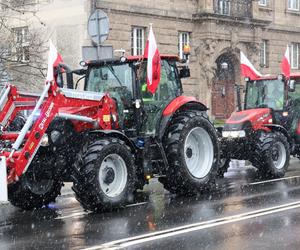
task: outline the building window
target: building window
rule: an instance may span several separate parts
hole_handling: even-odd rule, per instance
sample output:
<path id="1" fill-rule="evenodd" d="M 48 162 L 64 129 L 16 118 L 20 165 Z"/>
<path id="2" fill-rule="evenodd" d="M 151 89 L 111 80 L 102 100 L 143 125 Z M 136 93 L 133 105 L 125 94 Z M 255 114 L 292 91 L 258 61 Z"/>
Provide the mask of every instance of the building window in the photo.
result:
<path id="1" fill-rule="evenodd" d="M 190 45 L 190 33 L 188 32 L 179 32 L 179 55 L 180 59 L 184 59 L 184 46 L 189 45 Z"/>
<path id="2" fill-rule="evenodd" d="M 15 28 L 13 29 L 15 37 L 15 45 L 14 43 L 15 51 L 15 60 L 18 62 L 27 62 L 30 60 L 29 51 L 29 34 L 28 27 L 18 27 L 20 28 Z"/>
<path id="3" fill-rule="evenodd" d="M 298 69 L 299 67 L 299 44 L 295 43 L 292 43 L 291 46 L 291 68 L 294 69 Z"/>
<path id="4" fill-rule="evenodd" d="M 138 55 L 143 55 L 145 46 L 145 28 L 143 27 L 133 27 L 132 30 L 131 41 L 132 39 L 131 54 L 135 56 Z"/>
<path id="5" fill-rule="evenodd" d="M 291 10 L 299 10 L 299 0 L 288 0 L 288 9 Z"/>
<path id="6" fill-rule="evenodd" d="M 268 4 L 268 0 L 259 0 L 258 4 L 261 6 L 267 6 Z"/>
<path id="7" fill-rule="evenodd" d="M 268 42 L 267 40 L 263 40 L 261 44 L 260 53 L 260 66 L 263 67 L 268 67 Z"/>
<path id="8" fill-rule="evenodd" d="M 230 0 L 218 0 L 218 13 L 222 15 L 230 15 Z"/>

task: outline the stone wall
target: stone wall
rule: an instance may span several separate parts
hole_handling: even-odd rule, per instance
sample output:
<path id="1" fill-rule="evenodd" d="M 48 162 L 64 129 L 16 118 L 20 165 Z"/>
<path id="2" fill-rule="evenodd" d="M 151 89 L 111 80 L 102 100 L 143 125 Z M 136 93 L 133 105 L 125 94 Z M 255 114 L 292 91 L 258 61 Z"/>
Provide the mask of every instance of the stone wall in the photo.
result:
<path id="1" fill-rule="evenodd" d="M 184 31 L 191 32 L 191 40 L 192 52 L 190 65 L 192 77 L 184 82 L 184 90 L 187 95 L 193 95 L 211 107 L 211 95 L 212 85 L 216 76 L 216 61 L 219 56 L 228 52 L 233 58 L 235 65 L 235 82 L 242 82 L 239 72 L 239 54 L 241 49 L 249 58 L 260 72 L 278 74 L 280 62 L 288 43 L 300 41 L 300 12 L 296 12 L 287 10 L 287 0 L 278 1 L 269 0 L 270 5 L 266 7 L 259 6 L 257 1 L 252 1 L 252 10 L 253 18 L 238 18 L 219 15 L 215 14 L 214 5 L 214 0 L 114 0 L 70 0 L 66 1 L 58 0 L 52 0 L 49 4 L 44 4 L 39 7 L 39 17 L 47 25 L 41 28 L 36 22 L 32 22 L 32 27 L 38 29 L 48 37 L 52 38 L 64 57 L 66 62 L 75 68 L 81 59 L 81 46 L 92 45 L 86 30 L 87 20 L 94 7 L 104 10 L 109 16 L 111 29 L 108 40 L 104 44 L 113 45 L 114 49 L 124 48 L 129 55 L 131 51 L 131 30 L 132 26 L 148 27 L 149 23 L 152 23 L 160 51 L 166 54 L 178 54 L 178 31 Z M 267 39 L 269 43 L 269 68 L 263 68 L 259 67 L 259 47 L 262 39 Z"/>

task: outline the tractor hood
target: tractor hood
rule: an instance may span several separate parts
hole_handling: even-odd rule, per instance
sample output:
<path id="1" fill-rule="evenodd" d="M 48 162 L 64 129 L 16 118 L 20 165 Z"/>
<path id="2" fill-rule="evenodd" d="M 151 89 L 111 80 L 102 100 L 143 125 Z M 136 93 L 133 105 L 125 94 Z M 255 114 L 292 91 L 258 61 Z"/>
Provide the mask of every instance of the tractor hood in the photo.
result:
<path id="1" fill-rule="evenodd" d="M 255 109 L 251 109 L 237 112 L 234 112 L 228 120 L 227 120 L 223 130 L 226 131 L 233 131 L 244 130 L 248 128 L 251 128 L 255 130 L 261 129 L 265 129 L 263 125 L 272 123 L 272 113 L 271 109 L 267 108 L 259 108 Z"/>

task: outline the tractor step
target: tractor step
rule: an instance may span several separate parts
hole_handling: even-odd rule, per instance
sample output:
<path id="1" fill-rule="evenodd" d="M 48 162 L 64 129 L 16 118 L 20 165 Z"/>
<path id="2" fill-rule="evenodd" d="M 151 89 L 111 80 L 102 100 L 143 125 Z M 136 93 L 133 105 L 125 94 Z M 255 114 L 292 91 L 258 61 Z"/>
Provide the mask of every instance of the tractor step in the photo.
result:
<path id="1" fill-rule="evenodd" d="M 7 203 L 8 201 L 8 197 L 7 180 L 7 176 L 6 161 L 6 157 L 0 157 L 0 204 Z"/>

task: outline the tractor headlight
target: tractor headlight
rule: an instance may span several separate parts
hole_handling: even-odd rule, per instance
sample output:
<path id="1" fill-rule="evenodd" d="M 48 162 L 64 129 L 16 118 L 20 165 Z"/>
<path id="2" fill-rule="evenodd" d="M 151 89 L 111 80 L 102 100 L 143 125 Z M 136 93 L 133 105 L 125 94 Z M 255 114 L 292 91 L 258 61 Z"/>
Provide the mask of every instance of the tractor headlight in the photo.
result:
<path id="1" fill-rule="evenodd" d="M 41 146 L 45 147 L 48 146 L 49 146 L 49 138 L 47 134 L 46 134 L 42 137 L 41 142 Z"/>
<path id="2" fill-rule="evenodd" d="M 225 138 L 242 138 L 246 137 L 246 132 L 243 130 L 239 130 L 241 131 L 224 131 L 222 132 L 222 136 Z"/>
<path id="3" fill-rule="evenodd" d="M 228 131 L 222 131 L 222 137 L 228 138 L 229 136 L 230 138 L 230 133 L 232 132 Z"/>

